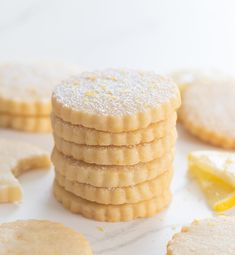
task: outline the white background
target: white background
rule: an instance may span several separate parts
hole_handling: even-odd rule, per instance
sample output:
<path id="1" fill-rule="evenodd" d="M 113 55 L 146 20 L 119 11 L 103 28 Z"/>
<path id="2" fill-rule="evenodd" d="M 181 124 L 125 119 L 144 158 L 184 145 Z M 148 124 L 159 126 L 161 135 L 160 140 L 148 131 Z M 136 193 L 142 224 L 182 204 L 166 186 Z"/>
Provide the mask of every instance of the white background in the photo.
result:
<path id="1" fill-rule="evenodd" d="M 232 72 L 235 68 L 235 1 L 197 0 L 141 0 L 76 0 L 33 0 L 0 0 L 0 60 L 25 59 L 40 59 L 59 60 L 77 64 L 82 69 L 88 69 L 110 67 L 126 67 L 150 69 L 159 72 L 166 72 L 180 68 L 196 67 L 201 68 L 214 68 Z M 194 219 L 208 216 L 212 214 L 207 206 L 201 193 L 191 179 L 186 175 L 186 157 L 189 151 L 196 149 L 210 148 L 189 135 L 179 127 L 179 137 L 176 150 L 175 173 L 172 188 L 174 196 L 171 206 L 167 211 L 153 218 L 126 223 L 111 224 L 92 221 L 70 213 L 54 200 L 51 189 L 53 178 L 53 171 L 48 172 L 40 171 L 28 173 L 20 178 L 25 194 L 23 203 L 19 205 L 0 205 L 0 222 L 15 220 L 21 218 L 36 218 L 60 221 L 86 235 L 91 243 L 95 254 L 110 255 L 127 255 L 132 254 L 161 255 L 165 254 L 166 243 L 171 237 L 182 225 L 190 223 Z M 0 130 L 0 137 L 16 138 L 34 143 L 50 151 L 52 147 L 52 140 L 50 135 L 32 135 L 4 130 Z M 104 228 L 104 233 L 98 230 L 99 225 Z"/>
<path id="2" fill-rule="evenodd" d="M 24 58 L 31 59 L 39 58 L 64 60 L 76 63 L 82 68 L 125 67 L 130 67 L 150 69 L 165 71 L 180 67 L 212 67 L 234 71 L 235 67 L 235 20 L 234 16 L 235 6 L 234 0 L 111 0 L 0 0 L 0 59 L 20 59 Z"/>

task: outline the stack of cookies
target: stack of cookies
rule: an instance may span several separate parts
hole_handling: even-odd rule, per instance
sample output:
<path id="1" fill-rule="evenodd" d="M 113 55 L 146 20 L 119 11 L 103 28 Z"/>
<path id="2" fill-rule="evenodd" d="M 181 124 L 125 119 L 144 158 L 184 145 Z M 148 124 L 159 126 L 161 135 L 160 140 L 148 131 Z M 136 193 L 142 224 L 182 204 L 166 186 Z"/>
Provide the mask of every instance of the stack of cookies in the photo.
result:
<path id="1" fill-rule="evenodd" d="M 52 125 L 55 143 L 55 147 L 52 156 L 52 160 L 55 166 L 55 173 L 54 192 L 56 199 L 73 212 L 81 214 L 89 218 L 102 221 L 126 221 L 141 217 L 148 217 L 153 215 L 167 207 L 171 199 L 170 185 L 173 171 L 174 146 L 176 139 L 176 111 L 180 104 L 180 95 L 177 87 L 170 79 L 157 75 L 152 72 L 145 72 L 125 70 L 108 69 L 103 71 L 85 72 L 57 86 L 52 95 Z"/>
<path id="2" fill-rule="evenodd" d="M 51 94 L 53 89 L 58 82 L 77 72 L 74 67 L 66 66 L 64 64 L 54 63 L 6 63 L 0 65 L 0 127 L 17 129 L 18 130 L 34 132 L 47 132 L 51 131 L 50 115 L 51 113 Z"/>

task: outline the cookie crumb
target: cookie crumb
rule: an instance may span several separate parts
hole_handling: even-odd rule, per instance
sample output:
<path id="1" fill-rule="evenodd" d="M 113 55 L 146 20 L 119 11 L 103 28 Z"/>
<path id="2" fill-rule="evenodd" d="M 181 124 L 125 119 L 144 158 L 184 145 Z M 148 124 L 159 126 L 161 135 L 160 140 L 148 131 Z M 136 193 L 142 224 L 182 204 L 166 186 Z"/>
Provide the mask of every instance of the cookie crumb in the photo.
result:
<path id="1" fill-rule="evenodd" d="M 97 226 L 98 231 L 103 232 L 104 232 L 104 228 L 100 226 Z"/>

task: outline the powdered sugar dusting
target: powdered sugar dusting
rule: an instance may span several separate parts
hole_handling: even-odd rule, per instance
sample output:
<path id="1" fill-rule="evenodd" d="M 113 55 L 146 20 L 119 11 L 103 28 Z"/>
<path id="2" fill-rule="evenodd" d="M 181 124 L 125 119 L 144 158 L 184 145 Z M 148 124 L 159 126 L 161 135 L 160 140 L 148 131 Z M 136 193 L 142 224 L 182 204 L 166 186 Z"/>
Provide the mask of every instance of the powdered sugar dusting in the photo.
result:
<path id="1" fill-rule="evenodd" d="M 49 102 L 53 88 L 62 80 L 67 78 L 71 75 L 77 73 L 74 67 L 67 66 L 63 64 L 57 63 L 36 63 L 32 64 L 28 63 L 9 63 L 0 65 L 0 97 L 5 99 L 20 100 L 29 101 L 36 100 L 40 101 L 45 100 Z"/>
<path id="2" fill-rule="evenodd" d="M 235 221 L 234 217 L 224 216 L 218 216 L 205 219 L 200 221 L 196 220 L 189 226 L 183 227 L 182 231 L 174 236 L 172 240 L 168 243 L 167 252 L 168 254 L 177 255 L 181 254 L 190 255 L 206 254 L 209 255 L 220 255 L 224 254 L 229 255 L 234 255 L 234 241 L 235 225 Z"/>
<path id="3" fill-rule="evenodd" d="M 156 108 L 178 96 L 178 90 L 176 85 L 168 78 L 158 75 L 153 72 L 147 72 L 128 70 L 112 69 L 108 69 L 103 71 L 89 72 L 85 72 L 78 76 L 74 76 L 72 79 L 62 83 L 54 89 L 54 95 L 61 104 L 72 108 L 77 111 L 90 113 L 92 114 L 118 116 L 130 115 L 145 111 L 149 108 Z"/>
<path id="4" fill-rule="evenodd" d="M 234 126 L 235 120 L 235 81 L 230 79 L 226 80 L 218 80 L 220 81 L 213 80 L 209 80 L 202 82 L 202 80 L 200 84 L 195 83 L 187 89 L 185 91 L 183 95 L 182 106 L 182 111 L 184 114 L 183 118 L 186 118 L 190 121 L 200 126 L 210 130 L 219 134 L 223 134 L 235 138 L 235 130 Z"/>

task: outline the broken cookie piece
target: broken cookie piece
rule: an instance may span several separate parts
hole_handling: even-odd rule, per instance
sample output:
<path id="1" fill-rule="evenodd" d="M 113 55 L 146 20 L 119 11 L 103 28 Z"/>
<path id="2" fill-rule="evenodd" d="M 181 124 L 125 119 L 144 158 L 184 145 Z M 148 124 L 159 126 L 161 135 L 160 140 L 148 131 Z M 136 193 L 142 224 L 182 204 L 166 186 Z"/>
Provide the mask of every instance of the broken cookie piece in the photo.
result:
<path id="1" fill-rule="evenodd" d="M 50 160 L 47 153 L 41 149 L 33 145 L 18 141 L 2 139 L 0 139 L 0 203 L 14 202 L 18 202 L 22 200 L 23 194 L 21 186 L 19 182 L 16 177 L 29 170 L 41 168 L 49 168 L 50 164 Z"/>

